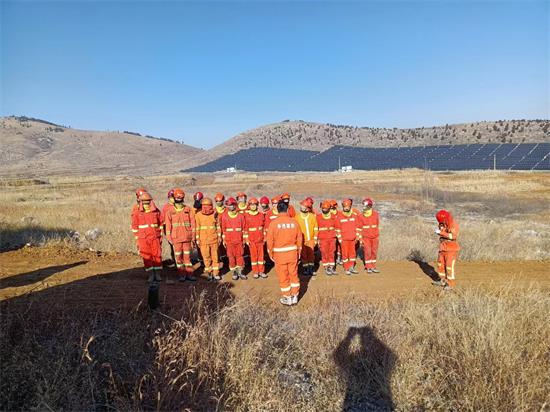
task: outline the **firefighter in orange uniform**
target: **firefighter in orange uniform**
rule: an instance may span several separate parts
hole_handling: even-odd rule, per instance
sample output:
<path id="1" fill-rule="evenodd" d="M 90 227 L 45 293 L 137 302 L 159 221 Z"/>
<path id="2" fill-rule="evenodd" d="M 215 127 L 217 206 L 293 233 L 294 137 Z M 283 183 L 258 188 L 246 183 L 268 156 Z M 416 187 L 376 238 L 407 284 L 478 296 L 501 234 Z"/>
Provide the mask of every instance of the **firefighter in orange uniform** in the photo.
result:
<path id="1" fill-rule="evenodd" d="M 269 227 L 267 234 L 267 246 L 268 252 L 271 258 L 275 263 L 275 269 L 279 280 L 282 297 L 279 301 L 284 305 L 290 306 L 298 303 L 298 297 L 300 286 L 298 275 L 298 259 L 301 253 L 302 241 L 302 234 L 297 221 L 293 218 L 289 217 L 287 213 L 288 206 L 285 202 L 280 202 L 277 207 L 278 213 L 277 218 L 273 220 Z"/>
<path id="2" fill-rule="evenodd" d="M 359 272 L 355 269 L 356 259 L 356 242 L 358 234 L 359 217 L 352 209 L 352 199 L 347 199 L 342 202 L 342 210 L 336 215 L 336 219 L 338 222 L 337 237 L 341 247 L 342 255 L 342 263 L 347 275 L 356 274 Z"/>
<path id="3" fill-rule="evenodd" d="M 196 281 L 196 277 L 193 276 L 193 266 L 191 262 L 191 257 L 192 245 L 195 240 L 195 227 L 196 225 L 194 213 L 191 207 L 186 206 L 183 202 L 185 197 L 185 192 L 178 188 L 174 190 L 174 207 L 168 210 L 166 217 L 166 235 L 169 240 L 173 244 L 176 258 L 176 265 L 179 276 L 179 281 Z"/>
<path id="4" fill-rule="evenodd" d="M 236 199 L 238 204 L 237 209 L 239 213 L 244 214 L 248 207 L 247 202 L 247 195 L 243 192 L 238 192 L 236 196 Z"/>
<path id="5" fill-rule="evenodd" d="M 174 203 L 174 199 L 173 195 L 174 189 L 170 189 L 167 195 L 167 203 L 163 206 L 160 217 L 161 215 L 162 228 L 164 236 L 166 236 L 166 231 L 165 222 L 166 214 L 169 209 L 173 208 Z M 173 263 L 168 267 L 175 267 L 176 263 L 173 246 L 167 238 L 170 249 L 171 258 Z"/>
<path id="6" fill-rule="evenodd" d="M 268 197 L 266 196 L 264 196 L 260 198 L 260 212 L 264 214 L 265 216 L 270 209 L 270 201 Z"/>
<path id="7" fill-rule="evenodd" d="M 438 223 L 438 228 L 434 231 L 439 237 L 438 272 L 441 280 L 433 283 L 439 286 L 444 286 L 444 290 L 452 290 L 455 285 L 455 264 L 458 257 L 458 253 L 460 249 L 457 239 L 459 234 L 459 227 L 451 213 L 445 210 L 440 210 L 436 215 L 436 219 Z"/>
<path id="8" fill-rule="evenodd" d="M 365 268 L 368 273 L 379 273 L 379 271 L 376 267 L 378 246 L 379 246 L 379 213 L 373 209 L 373 201 L 369 198 L 365 198 L 363 201 L 363 211 L 360 216 L 360 242 L 363 248 Z"/>
<path id="9" fill-rule="evenodd" d="M 226 200 L 227 212 L 222 215 L 221 220 L 221 226 L 222 240 L 227 252 L 229 263 L 229 270 L 233 272 L 232 279 L 235 280 L 241 279 L 246 280 L 247 276 L 243 273 L 244 261 L 243 233 L 245 228 L 245 217 L 237 209 L 237 201 L 231 197 Z"/>
<path id="10" fill-rule="evenodd" d="M 131 216 L 132 228 L 140 255 L 143 259 L 145 271 L 149 273 L 148 282 L 161 282 L 162 259 L 161 244 L 161 225 L 160 212 L 154 203 L 150 194 L 143 190 L 140 194 L 138 210 L 133 210 Z"/>
<path id="11" fill-rule="evenodd" d="M 265 215 L 258 210 L 259 201 L 255 198 L 251 198 L 248 202 L 248 206 L 249 210 L 244 214 L 246 223 L 244 237 L 245 242 L 248 246 L 250 251 L 250 255 L 253 278 L 267 278 L 265 272 L 264 249 L 264 233 Z"/>
<path id="12" fill-rule="evenodd" d="M 203 198 L 201 201 L 201 210 L 195 215 L 196 227 L 196 241 L 202 255 L 205 267 L 204 272 L 208 274 L 208 280 L 221 280 L 219 273 L 218 247 L 221 240 L 221 233 L 219 229 L 217 219 L 211 198 Z"/>
<path id="13" fill-rule="evenodd" d="M 301 230 L 303 237 L 303 243 L 301 255 L 301 260 L 304 276 L 311 276 L 315 275 L 314 268 L 314 250 L 318 235 L 318 226 L 315 214 L 310 211 L 311 203 L 307 199 L 300 202 L 300 212 L 296 218 Z"/>
<path id="14" fill-rule="evenodd" d="M 280 198 L 282 201 L 288 205 L 288 209 L 287 213 L 289 217 L 294 217 L 296 216 L 296 212 L 294 207 L 291 205 L 290 204 L 290 195 L 287 193 L 283 193 Z"/>
<path id="15" fill-rule="evenodd" d="M 336 225 L 337 223 L 331 210 L 331 206 L 330 201 L 326 200 L 321 203 L 321 212 L 316 216 L 318 227 L 318 243 L 321 254 L 321 261 L 327 275 L 336 275 L 335 266 L 336 233 Z"/>

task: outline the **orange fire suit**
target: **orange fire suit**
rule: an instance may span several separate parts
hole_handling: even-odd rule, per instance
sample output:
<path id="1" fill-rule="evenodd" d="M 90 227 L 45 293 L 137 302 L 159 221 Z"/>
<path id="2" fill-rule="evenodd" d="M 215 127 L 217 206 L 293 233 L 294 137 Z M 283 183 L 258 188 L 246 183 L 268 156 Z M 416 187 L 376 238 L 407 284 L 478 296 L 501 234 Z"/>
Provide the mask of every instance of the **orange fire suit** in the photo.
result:
<path id="1" fill-rule="evenodd" d="M 287 213 L 279 213 L 277 218 L 270 226 L 267 233 L 267 246 L 268 252 L 275 264 L 275 269 L 279 280 L 281 293 L 284 297 L 295 296 L 299 295 L 300 284 L 298 276 L 298 257 L 300 256 L 302 244 L 302 233 L 297 222 L 294 218 L 289 217 Z"/>
<path id="2" fill-rule="evenodd" d="M 316 217 L 318 228 L 318 241 L 321 254 L 321 260 L 323 267 L 327 268 L 327 267 L 335 265 L 336 239 L 336 227 L 338 223 L 331 212 L 325 216 L 323 213 L 319 213 Z"/>
<path id="3" fill-rule="evenodd" d="M 221 227 L 222 238 L 225 245 L 229 262 L 229 269 L 232 270 L 242 269 L 244 266 L 244 259 L 243 234 L 245 227 L 245 219 L 244 215 L 237 211 L 233 212 L 229 211 L 221 216 Z"/>
<path id="4" fill-rule="evenodd" d="M 440 239 L 438 258 L 438 273 L 440 277 L 448 283 L 451 287 L 455 287 L 455 265 L 460 247 L 457 241 L 459 233 L 459 225 L 452 219 L 442 228 L 440 234 L 439 233 Z"/>
<path id="5" fill-rule="evenodd" d="M 245 223 L 244 240 L 248 243 L 250 252 L 251 265 L 253 273 L 264 273 L 265 269 L 264 252 L 264 231 L 265 215 L 257 210 L 254 214 L 252 211 L 249 211 L 244 214 L 245 218 Z"/>
<path id="6" fill-rule="evenodd" d="M 314 250 L 318 235 L 318 226 L 315 214 L 311 213 L 304 213 L 300 212 L 296 218 L 301 230 L 303 237 L 303 244 L 301 254 L 301 260 L 303 268 L 314 268 Z"/>
<path id="7" fill-rule="evenodd" d="M 146 271 L 162 269 L 161 236 L 161 225 L 160 212 L 156 207 L 152 201 L 150 211 L 145 211 L 142 206 L 134 207 L 131 214 L 132 226 L 132 231 L 135 235 L 140 255 L 143 259 L 144 265 Z"/>
<path id="8" fill-rule="evenodd" d="M 360 225 L 359 237 L 363 245 L 365 269 L 372 269 L 376 268 L 377 256 L 379 241 L 379 215 L 377 211 L 371 209 L 370 213 L 364 212 L 359 216 L 360 220 Z"/>
<path id="9" fill-rule="evenodd" d="M 169 209 L 166 215 L 166 235 L 169 241 L 173 244 L 176 261 L 177 270 L 180 275 L 192 275 L 193 271 L 193 267 L 190 256 L 192 248 L 192 243 L 195 239 L 195 217 L 192 208 L 184 205 L 180 210 L 176 207 Z"/>
<path id="10" fill-rule="evenodd" d="M 220 233 L 216 215 L 214 211 L 203 206 L 203 209 L 195 215 L 196 229 L 196 241 L 202 255 L 203 261 L 205 266 L 204 271 L 208 273 L 212 272 L 216 277 L 219 273 L 218 245 L 221 238 L 221 233 Z"/>
<path id="11" fill-rule="evenodd" d="M 336 229 L 337 237 L 341 245 L 341 256 L 344 269 L 348 270 L 354 266 L 356 262 L 356 251 L 357 229 L 359 225 L 359 217 L 351 209 L 349 212 L 341 211 L 335 216 L 338 223 L 338 228 Z"/>

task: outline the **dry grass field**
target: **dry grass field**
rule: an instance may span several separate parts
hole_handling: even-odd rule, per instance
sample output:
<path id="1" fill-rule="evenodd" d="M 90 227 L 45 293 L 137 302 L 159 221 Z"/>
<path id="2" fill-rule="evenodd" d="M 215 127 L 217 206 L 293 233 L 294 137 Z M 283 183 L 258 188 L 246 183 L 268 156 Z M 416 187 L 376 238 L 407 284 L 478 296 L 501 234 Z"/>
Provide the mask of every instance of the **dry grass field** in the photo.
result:
<path id="1" fill-rule="evenodd" d="M 417 170 L 313 174 L 182 175 L 145 177 L 61 177 L 36 180 L 0 179 L 0 410 L 289 410 L 504 411 L 546 411 L 550 409 L 550 269 L 550 173 L 501 172 L 434 173 Z M 382 216 L 380 277 L 325 278 L 303 281 L 302 303 L 292 309 L 276 306 L 277 284 L 272 272 L 264 283 L 234 282 L 162 285 L 161 313 L 148 311 L 145 298 L 146 286 L 129 228 L 129 214 L 136 187 L 146 186 L 162 206 L 167 189 L 181 185 L 189 195 L 198 190 L 212 196 L 218 191 L 231 194 L 241 190 L 257 196 L 290 192 L 295 202 L 309 194 L 315 199 L 371 196 Z M 428 269 L 436 255 L 437 245 L 433 232 L 435 210 L 444 207 L 452 211 L 461 226 L 461 251 L 457 292 L 445 294 L 430 285 Z M 97 227 L 99 236 L 85 234 Z M 414 256 L 420 263 L 407 261 Z"/>

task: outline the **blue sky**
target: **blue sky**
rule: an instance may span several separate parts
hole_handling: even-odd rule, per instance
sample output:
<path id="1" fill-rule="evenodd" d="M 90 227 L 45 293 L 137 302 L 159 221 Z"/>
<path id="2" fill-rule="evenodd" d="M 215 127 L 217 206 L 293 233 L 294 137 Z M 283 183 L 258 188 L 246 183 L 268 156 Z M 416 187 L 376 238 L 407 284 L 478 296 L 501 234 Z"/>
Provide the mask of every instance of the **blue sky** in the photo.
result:
<path id="1" fill-rule="evenodd" d="M 292 119 L 376 127 L 412 127 L 485 120 L 549 117 L 549 1 L 474 1 L 282 2 L 190 2 L 100 1 L 30 2 L 1 0 L 1 115 L 30 115 L 81 129 L 126 130 L 177 139 L 196 146 L 212 147 L 237 133 L 263 124 Z"/>

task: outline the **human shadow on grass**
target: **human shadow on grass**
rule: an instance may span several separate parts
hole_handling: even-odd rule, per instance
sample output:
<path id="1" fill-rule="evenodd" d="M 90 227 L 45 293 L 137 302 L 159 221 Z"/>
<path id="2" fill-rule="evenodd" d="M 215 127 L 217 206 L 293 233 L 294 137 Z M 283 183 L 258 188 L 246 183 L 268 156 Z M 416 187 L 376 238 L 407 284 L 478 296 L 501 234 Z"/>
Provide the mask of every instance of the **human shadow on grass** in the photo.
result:
<path id="1" fill-rule="evenodd" d="M 436 281 L 440 280 L 440 278 L 434 267 L 425 261 L 425 259 L 421 252 L 415 249 L 408 254 L 407 260 L 411 261 L 417 264 L 424 274 L 430 278 L 431 280 Z"/>
<path id="2" fill-rule="evenodd" d="M 43 281 L 49 277 L 66 270 L 87 263 L 87 261 L 82 261 L 76 262 L 68 264 L 52 266 L 27 272 L 0 279 L 0 289 L 3 289 L 11 287 L 19 287 L 24 286 L 38 282 Z"/>
<path id="3" fill-rule="evenodd" d="M 346 384 L 346 390 L 342 406 L 342 411 L 393 411 L 394 407 L 391 388 L 391 377 L 397 357 L 391 349 L 377 337 L 373 329 L 367 326 L 361 327 L 350 327 L 345 337 L 340 343 L 333 354 L 333 358 Z"/>

